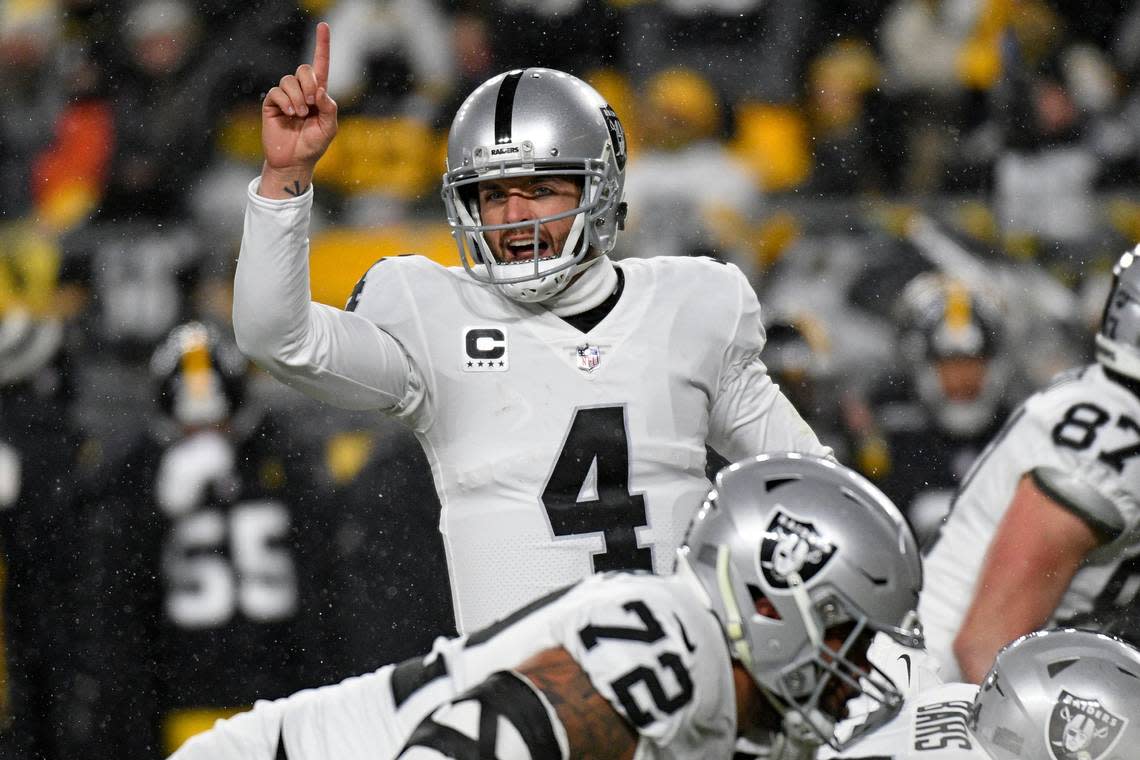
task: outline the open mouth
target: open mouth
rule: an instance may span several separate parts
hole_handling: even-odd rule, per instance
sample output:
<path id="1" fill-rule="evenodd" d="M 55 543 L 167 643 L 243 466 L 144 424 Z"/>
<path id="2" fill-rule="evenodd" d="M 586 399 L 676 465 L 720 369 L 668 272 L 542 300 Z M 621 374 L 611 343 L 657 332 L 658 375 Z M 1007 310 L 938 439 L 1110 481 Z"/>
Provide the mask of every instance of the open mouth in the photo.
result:
<path id="1" fill-rule="evenodd" d="M 503 263 L 509 264 L 533 261 L 536 253 L 539 260 L 553 258 L 555 254 L 547 242 L 540 239 L 536 247 L 534 239 L 529 238 L 509 241 L 504 243 L 505 255 Z"/>

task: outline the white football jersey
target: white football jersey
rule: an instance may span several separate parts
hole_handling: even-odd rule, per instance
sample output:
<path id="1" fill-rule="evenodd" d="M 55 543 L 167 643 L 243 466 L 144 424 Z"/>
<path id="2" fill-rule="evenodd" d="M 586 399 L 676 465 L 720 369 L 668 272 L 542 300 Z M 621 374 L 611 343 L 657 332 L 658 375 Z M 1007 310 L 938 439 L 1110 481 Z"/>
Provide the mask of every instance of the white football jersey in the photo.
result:
<path id="1" fill-rule="evenodd" d="M 964 479 L 941 533 L 925 559 L 925 578 L 919 606 L 928 650 L 940 660 L 943 678 L 950 681 L 961 677 L 951 646 L 973 597 L 986 552 L 1022 476 L 1038 468 L 1056 468 L 1096 490 L 1111 507 L 1067 505 L 1091 526 L 1113 537 L 1082 564 L 1046 626 L 1072 624 L 1089 615 L 1106 616 L 1133 603 L 1140 585 L 1140 544 L 1136 536 L 1140 519 L 1140 400 L 1131 391 L 1106 377 L 1102 366 L 1095 364 L 1061 374 L 1051 386 L 1031 396 L 1010 418 Z"/>
<path id="2" fill-rule="evenodd" d="M 541 651 L 562 646 L 576 659 L 596 689 L 640 734 L 634 759 L 667 758 L 730 757 L 736 734 L 736 706 L 730 656 L 723 631 L 709 608 L 683 577 L 617 573 L 596 575 L 566 589 L 553 592 L 499 622 L 468 636 L 438 640 L 430 654 L 334 685 L 304 691 L 282 700 L 260 702 L 250 711 L 216 723 L 213 729 L 190 740 L 172 758 L 178 760 L 379 760 L 395 757 L 420 721 L 444 703 L 498 671 L 512 669 Z"/>
<path id="3" fill-rule="evenodd" d="M 442 506 L 441 522 L 459 631 L 474 631 L 533 599 L 597 571 L 627 568 L 669 572 L 687 524 L 706 492 L 706 442 L 731 461 L 764 452 L 795 451 L 829 454 L 768 376 L 759 356 L 765 340 L 755 293 L 737 268 L 701 258 L 634 259 L 618 262 L 625 289 L 610 313 L 585 335 L 541 305 L 514 303 L 457 268 L 446 268 L 416 255 L 378 261 L 359 283 L 345 312 L 309 302 L 306 239 L 311 191 L 296 200 L 272 201 L 251 193 L 235 285 L 234 325 L 246 351 L 256 346 L 258 362 L 282 380 L 338 405 L 380 409 L 406 422 L 416 433 L 430 461 Z"/>
<path id="4" fill-rule="evenodd" d="M 973 701 L 979 687 L 973 684 L 949 683 L 935 686 L 907 699 L 901 712 L 890 722 L 839 753 L 824 746 L 819 753 L 820 760 L 839 758 L 847 760 L 990 760 L 990 755 L 984 750 L 968 728 L 968 721 Z"/>

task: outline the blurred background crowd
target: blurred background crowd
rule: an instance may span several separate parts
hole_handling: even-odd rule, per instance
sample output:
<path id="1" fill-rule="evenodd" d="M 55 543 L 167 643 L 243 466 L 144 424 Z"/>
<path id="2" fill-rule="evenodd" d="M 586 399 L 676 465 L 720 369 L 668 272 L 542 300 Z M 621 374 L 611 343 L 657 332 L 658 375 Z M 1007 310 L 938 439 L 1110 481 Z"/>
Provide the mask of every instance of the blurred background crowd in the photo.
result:
<path id="1" fill-rule="evenodd" d="M 249 368 L 229 345 L 231 285 L 247 184 L 260 171 L 259 112 L 262 94 L 308 57 L 318 19 L 333 27 L 330 92 L 340 105 L 340 134 L 318 167 L 312 248 L 313 297 L 340 307 L 367 266 L 380 256 L 412 252 L 458 264 L 438 194 L 447 127 L 456 106 L 479 81 L 508 68 L 542 64 L 583 76 L 608 98 L 630 135 L 627 195 L 631 215 L 616 256 L 713 255 L 743 268 L 768 315 L 768 368 L 824 441 L 897 500 L 923 539 L 933 531 L 962 475 L 1014 406 L 1060 370 L 1088 361 L 1114 259 L 1140 237 L 1140 3 L 1096 0 L 255 0 L 0 0 L 0 54 L 7 94 L 0 112 L 0 534 L 4 543 L 5 636 L 0 664 L 0 757 L 160 757 L 220 714 L 420 652 L 453 627 L 430 473 L 414 438 L 379 415 L 358 415 L 315 404 Z M 31 481 L 43 503 L 21 503 Z"/>

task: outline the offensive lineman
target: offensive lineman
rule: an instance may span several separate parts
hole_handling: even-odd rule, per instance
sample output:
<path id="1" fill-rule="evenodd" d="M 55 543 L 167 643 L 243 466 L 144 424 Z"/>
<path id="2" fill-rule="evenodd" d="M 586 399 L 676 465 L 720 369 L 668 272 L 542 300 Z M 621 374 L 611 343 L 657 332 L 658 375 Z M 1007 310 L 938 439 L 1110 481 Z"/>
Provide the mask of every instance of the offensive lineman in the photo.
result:
<path id="1" fill-rule="evenodd" d="M 267 94 L 262 109 L 263 172 L 250 184 L 242 249 L 235 278 L 234 329 L 242 351 L 281 380 L 336 405 L 389 413 L 413 428 L 430 461 L 442 506 L 441 520 L 458 629 L 474 631 L 534 598 L 598 570 L 637 569 L 667 572 L 694 505 L 706 489 L 706 444 L 731 461 L 769 450 L 830 454 L 767 375 L 759 356 L 765 340 L 756 296 L 739 269 L 704 259 L 662 258 L 613 262 L 608 256 L 624 217 L 625 134 L 613 109 L 585 82 L 559 71 L 533 68 L 497 75 L 476 89 L 460 107 L 451 127 L 442 196 L 465 269 L 443 268 L 419 256 L 382 259 L 363 276 L 343 312 L 309 301 L 307 243 L 314 166 L 336 134 L 336 105 L 327 93 L 330 28 L 320 23 L 313 64 L 301 66 Z"/>
<path id="2" fill-rule="evenodd" d="M 1124 254 L 1116 264 L 1114 281 L 1097 338 L 1097 363 L 1062 373 L 1051 386 L 1030 397 L 1010 418 L 964 480 L 938 539 L 926 557 L 927 584 L 919 608 L 929 651 L 941 662 L 943 679 L 980 683 L 999 648 L 1021 635 L 1046 626 L 1073 625 L 1109 630 L 1132 642 L 1140 641 L 1140 621 L 1131 613 L 1140 577 L 1140 545 L 1132 534 L 1140 519 L 1140 272 L 1140 249 Z"/>
<path id="3" fill-rule="evenodd" d="M 812 758 L 819 745 L 843 746 L 834 736 L 835 723 L 847 714 L 846 702 L 860 694 L 879 708 L 847 742 L 888 721 L 903 701 L 891 680 L 867 664 L 866 649 L 877 632 L 909 646 L 921 645 L 921 633 L 908 627 L 923 577 L 914 537 L 896 507 L 864 478 L 832 461 L 804 455 L 761 456 L 722 470 L 677 555 L 676 573 L 666 576 L 629 572 L 600 573 L 537 600 L 491 626 L 452 640 L 439 639 L 431 654 L 331 686 L 264 703 L 188 741 L 175 760 L 343 760 L 400 758 L 665 758 L 730 757 L 737 735 L 772 743 L 774 758 Z"/>
<path id="4" fill-rule="evenodd" d="M 839 757 L 848 760 L 1111 760 L 1131 757 L 1140 740 L 1140 726 L 1134 718 L 1140 699 L 1140 651 L 1120 639 L 1086 630 L 1055 629 L 1027 634 L 1003 648 L 981 686 L 963 683 L 946 683 L 908 699 L 904 710 L 889 723 L 837 755 L 824 749 L 820 757 Z"/>

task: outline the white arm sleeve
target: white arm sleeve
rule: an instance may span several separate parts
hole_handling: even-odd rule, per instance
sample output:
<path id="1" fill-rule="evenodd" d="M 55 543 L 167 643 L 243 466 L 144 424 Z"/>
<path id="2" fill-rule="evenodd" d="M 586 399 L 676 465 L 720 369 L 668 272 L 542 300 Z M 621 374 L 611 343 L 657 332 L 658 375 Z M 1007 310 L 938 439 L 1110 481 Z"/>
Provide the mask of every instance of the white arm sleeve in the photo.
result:
<path id="1" fill-rule="evenodd" d="M 281 720 L 287 704 L 284 699 L 273 702 L 259 701 L 254 708 L 227 719 L 217 721 L 211 729 L 190 737 L 168 760 L 275 760 L 281 735 Z"/>
<path id="2" fill-rule="evenodd" d="M 310 301 L 308 228 L 313 196 L 312 187 L 296 199 L 274 200 L 257 195 L 258 178 L 249 187 L 242 243 L 235 276 L 233 322 L 237 344 L 248 357 L 278 379 L 318 399 L 349 409 L 381 409 L 398 413 L 422 394 L 424 385 L 419 372 L 398 340 L 362 316 Z"/>
<path id="3" fill-rule="evenodd" d="M 760 358 L 766 335 L 760 318 L 760 306 L 751 287 L 743 276 L 738 274 L 739 311 L 711 410 L 708 444 L 731 462 L 759 454 L 792 451 L 834 458 L 832 449 L 820 443 L 814 432 L 772 380 Z"/>

